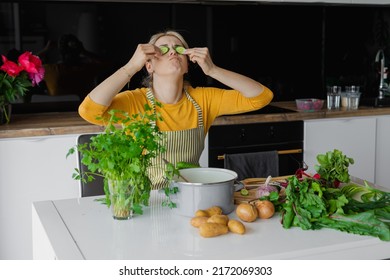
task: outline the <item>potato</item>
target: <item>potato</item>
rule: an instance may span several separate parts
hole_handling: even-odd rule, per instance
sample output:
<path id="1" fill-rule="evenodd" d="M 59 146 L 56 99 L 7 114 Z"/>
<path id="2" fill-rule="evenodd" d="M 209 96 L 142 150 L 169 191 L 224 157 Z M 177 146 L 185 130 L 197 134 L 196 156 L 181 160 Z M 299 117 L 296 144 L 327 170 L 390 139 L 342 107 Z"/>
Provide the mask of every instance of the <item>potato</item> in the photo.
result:
<path id="1" fill-rule="evenodd" d="M 220 224 L 216 223 L 209 223 L 207 222 L 199 226 L 199 232 L 202 237 L 207 237 L 205 238 L 212 237 L 213 237 L 225 234 L 229 231 L 227 226 L 225 225 Z"/>
<path id="2" fill-rule="evenodd" d="M 243 223 L 237 220 L 232 219 L 228 221 L 228 227 L 229 231 L 230 231 L 234 233 L 240 234 L 244 234 L 246 231 L 246 229 Z"/>
<path id="3" fill-rule="evenodd" d="M 203 210 L 197 210 L 195 213 L 195 217 L 209 217 L 209 213 L 207 211 Z"/>
<path id="4" fill-rule="evenodd" d="M 196 227 L 197 229 L 201 224 L 206 223 L 209 218 L 210 217 L 199 216 L 197 217 L 193 217 L 190 222 L 192 226 Z"/>
<path id="5" fill-rule="evenodd" d="M 216 214 L 212 216 L 207 219 L 207 222 L 212 223 L 216 223 L 224 225 L 228 225 L 227 224 L 229 220 L 228 216 L 226 215 L 220 214 Z"/>
<path id="6" fill-rule="evenodd" d="M 218 206 L 214 206 L 212 207 L 211 207 L 205 210 L 209 215 L 209 217 L 210 217 L 217 214 L 220 215 L 218 214 L 223 214 L 222 211 L 222 209 Z"/>
<path id="7" fill-rule="evenodd" d="M 209 208 L 204 210 L 200 209 L 195 212 L 195 217 L 205 216 L 206 217 L 210 217 L 217 214 L 223 214 L 222 211 L 222 209 L 218 206 L 213 206 Z"/>

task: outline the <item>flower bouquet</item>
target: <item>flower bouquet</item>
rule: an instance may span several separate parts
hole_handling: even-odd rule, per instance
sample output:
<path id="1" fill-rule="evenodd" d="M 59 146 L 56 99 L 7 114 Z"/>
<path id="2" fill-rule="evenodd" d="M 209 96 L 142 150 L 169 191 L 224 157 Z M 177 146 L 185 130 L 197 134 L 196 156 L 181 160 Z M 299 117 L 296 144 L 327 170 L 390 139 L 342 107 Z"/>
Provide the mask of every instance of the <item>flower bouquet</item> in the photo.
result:
<path id="1" fill-rule="evenodd" d="M 34 87 L 43 80 L 44 74 L 44 67 L 42 66 L 42 62 L 38 56 L 34 55 L 30 52 L 26 51 L 19 56 L 16 62 L 9 60 L 6 56 L 2 55 L 2 61 L 3 63 L 0 68 L 0 121 L 4 116 L 6 124 L 10 122 L 10 118 L 8 106 L 13 102 L 26 94 L 30 87 Z"/>

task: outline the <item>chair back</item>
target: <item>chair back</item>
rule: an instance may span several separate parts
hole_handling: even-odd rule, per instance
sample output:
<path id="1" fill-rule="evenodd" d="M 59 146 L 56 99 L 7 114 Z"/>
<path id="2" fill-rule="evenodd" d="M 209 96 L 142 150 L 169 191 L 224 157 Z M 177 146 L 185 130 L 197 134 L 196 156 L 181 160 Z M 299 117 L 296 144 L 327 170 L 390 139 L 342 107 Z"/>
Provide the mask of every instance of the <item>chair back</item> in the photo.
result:
<path id="1" fill-rule="evenodd" d="M 80 182 L 80 196 L 83 197 L 102 195 L 104 195 L 104 182 L 103 177 L 99 176 L 95 176 L 95 178 L 93 181 L 84 183 L 81 179 Z M 95 133 L 92 134 L 83 134 L 78 136 L 77 140 L 77 144 L 82 144 L 89 143 L 92 136 L 98 135 Z M 82 173 L 90 170 L 81 162 L 82 158 L 82 156 L 80 152 L 78 152 L 77 155 L 79 168 Z"/>

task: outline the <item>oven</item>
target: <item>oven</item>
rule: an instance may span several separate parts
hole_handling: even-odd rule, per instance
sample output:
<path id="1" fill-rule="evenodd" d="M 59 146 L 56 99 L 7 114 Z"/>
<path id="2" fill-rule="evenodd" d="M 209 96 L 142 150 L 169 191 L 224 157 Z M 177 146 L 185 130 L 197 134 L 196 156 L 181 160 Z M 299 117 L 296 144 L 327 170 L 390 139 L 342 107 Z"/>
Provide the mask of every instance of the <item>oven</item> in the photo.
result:
<path id="1" fill-rule="evenodd" d="M 302 166 L 303 160 L 303 146 L 304 128 L 303 121 L 287 121 L 283 122 L 275 122 L 227 125 L 216 125 L 211 127 L 208 134 L 208 163 L 209 167 L 213 167 L 224 168 L 224 154 L 230 154 L 269 151 L 277 151 L 279 162 L 279 176 L 295 174 L 296 170 Z"/>

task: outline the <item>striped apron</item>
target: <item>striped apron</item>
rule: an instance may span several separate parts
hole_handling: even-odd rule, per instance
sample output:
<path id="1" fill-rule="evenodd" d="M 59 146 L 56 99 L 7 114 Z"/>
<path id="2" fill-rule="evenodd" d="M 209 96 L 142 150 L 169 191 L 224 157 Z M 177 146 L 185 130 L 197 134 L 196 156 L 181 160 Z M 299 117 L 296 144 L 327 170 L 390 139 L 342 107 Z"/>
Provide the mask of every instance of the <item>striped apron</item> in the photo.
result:
<path id="1" fill-rule="evenodd" d="M 166 165 L 163 160 L 164 159 L 175 165 L 176 163 L 181 161 L 199 165 L 199 159 L 204 148 L 205 132 L 204 134 L 203 116 L 201 108 L 185 89 L 185 94 L 188 100 L 192 102 L 198 113 L 198 127 L 191 129 L 175 131 L 163 131 L 164 137 L 163 144 L 166 148 L 166 152 L 162 153 L 159 157 L 152 159 L 152 163 L 148 170 L 151 181 L 152 181 L 152 189 L 160 189 L 165 187 L 169 183 L 165 178 Z M 151 89 L 149 89 L 146 94 L 153 110 L 155 113 L 155 101 Z"/>

